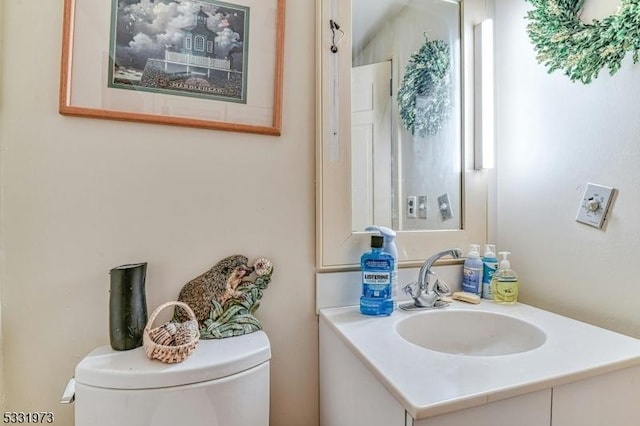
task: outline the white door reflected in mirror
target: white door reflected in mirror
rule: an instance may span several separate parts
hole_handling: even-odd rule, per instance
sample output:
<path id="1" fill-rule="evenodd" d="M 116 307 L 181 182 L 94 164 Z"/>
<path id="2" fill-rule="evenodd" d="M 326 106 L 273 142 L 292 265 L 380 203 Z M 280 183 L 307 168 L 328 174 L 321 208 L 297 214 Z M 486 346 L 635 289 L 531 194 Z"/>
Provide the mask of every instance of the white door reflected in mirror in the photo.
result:
<path id="1" fill-rule="evenodd" d="M 391 77 L 391 60 L 352 68 L 352 130 L 351 134 L 352 200 L 352 221 L 354 230 L 363 230 L 374 223 L 380 226 L 392 227 L 392 212 L 391 162 L 389 156 L 391 152 L 391 98 L 389 88 Z"/>

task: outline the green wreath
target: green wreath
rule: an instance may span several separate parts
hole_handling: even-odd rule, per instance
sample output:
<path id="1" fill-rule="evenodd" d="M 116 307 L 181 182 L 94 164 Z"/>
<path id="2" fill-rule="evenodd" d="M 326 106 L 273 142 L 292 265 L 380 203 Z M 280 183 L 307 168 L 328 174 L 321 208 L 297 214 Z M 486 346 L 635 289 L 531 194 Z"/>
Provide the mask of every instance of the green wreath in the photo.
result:
<path id="1" fill-rule="evenodd" d="M 640 46 L 640 0 L 622 0 L 617 14 L 598 20 L 593 20 L 591 24 L 583 23 L 579 17 L 585 0 L 526 0 L 534 6 L 534 10 L 527 12 L 528 21 L 527 32 L 537 52 L 537 61 L 548 67 L 548 73 L 564 68 L 566 75 L 573 81 L 577 80 L 587 84 L 597 77 L 600 70 L 607 66 L 611 75 L 618 71 L 627 52 L 633 51 L 633 62 L 638 63 Z"/>
<path id="2" fill-rule="evenodd" d="M 419 50 L 412 55 L 405 69 L 405 73 L 397 95 L 397 99 L 400 117 L 405 127 L 412 135 L 421 137 L 437 134 L 450 114 L 451 110 L 450 89 L 450 57 L 448 44 L 441 40 L 430 41 L 425 34 L 425 41 Z"/>

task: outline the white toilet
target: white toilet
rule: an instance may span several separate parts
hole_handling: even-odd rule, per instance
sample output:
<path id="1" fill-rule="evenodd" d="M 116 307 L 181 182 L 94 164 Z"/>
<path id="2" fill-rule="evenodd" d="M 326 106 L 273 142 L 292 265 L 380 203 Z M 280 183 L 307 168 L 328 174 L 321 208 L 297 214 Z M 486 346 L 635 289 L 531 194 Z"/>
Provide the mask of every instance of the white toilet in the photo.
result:
<path id="1" fill-rule="evenodd" d="M 143 348 L 126 351 L 115 351 L 108 347 L 101 347 L 88 354 L 77 366 L 75 372 L 75 426 L 267 426 L 269 422 L 269 376 L 270 344 L 265 332 L 259 331 L 246 335 L 216 340 L 201 340 L 193 354 L 181 363 L 167 364 L 146 358 Z"/>

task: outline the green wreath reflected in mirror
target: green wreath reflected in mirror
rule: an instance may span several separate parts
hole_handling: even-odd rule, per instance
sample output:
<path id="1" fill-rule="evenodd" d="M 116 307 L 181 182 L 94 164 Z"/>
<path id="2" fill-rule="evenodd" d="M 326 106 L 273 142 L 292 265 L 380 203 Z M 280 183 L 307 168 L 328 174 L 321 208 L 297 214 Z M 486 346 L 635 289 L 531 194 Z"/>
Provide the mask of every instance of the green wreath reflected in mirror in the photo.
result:
<path id="1" fill-rule="evenodd" d="M 448 44 L 441 40 L 429 40 L 425 33 L 425 41 L 419 50 L 412 55 L 406 67 L 403 79 L 398 91 L 397 98 L 400 117 L 406 129 L 418 138 L 437 134 L 451 113 L 450 53 Z"/>
<path id="2" fill-rule="evenodd" d="M 601 69 L 607 67 L 611 76 L 618 71 L 627 52 L 633 52 L 633 62 L 638 63 L 640 46 L 640 0 L 622 0 L 618 12 L 601 20 L 594 20 L 590 23 L 585 23 L 580 20 L 580 14 L 585 0 L 525 0 L 533 5 L 534 9 L 528 12 L 526 17 L 529 21 L 527 32 L 537 52 L 537 61 L 548 67 L 548 73 L 561 69 L 573 81 L 578 81 L 587 84 L 597 77 Z"/>

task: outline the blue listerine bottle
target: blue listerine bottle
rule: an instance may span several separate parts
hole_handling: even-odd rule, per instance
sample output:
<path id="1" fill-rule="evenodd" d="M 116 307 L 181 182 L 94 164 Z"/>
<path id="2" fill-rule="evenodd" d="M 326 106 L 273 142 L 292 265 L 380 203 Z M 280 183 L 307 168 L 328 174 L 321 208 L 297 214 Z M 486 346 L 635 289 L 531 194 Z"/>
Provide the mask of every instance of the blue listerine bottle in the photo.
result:
<path id="1" fill-rule="evenodd" d="M 392 290 L 391 294 L 395 306 L 397 306 L 398 296 L 397 297 L 398 285 L 398 251 L 395 242 L 396 232 L 386 226 L 373 226 L 366 227 L 364 231 L 376 231 L 384 237 L 383 251 L 393 256 L 394 260 L 394 268 L 392 276 Z"/>
<path id="2" fill-rule="evenodd" d="M 384 239 L 382 236 L 375 235 L 371 237 L 371 251 L 363 254 L 361 258 L 362 284 L 362 295 L 360 299 L 360 312 L 365 315 L 382 316 L 388 316 L 394 311 L 394 303 L 392 297 L 392 285 L 394 266 L 395 262 L 393 256 L 383 251 Z"/>

